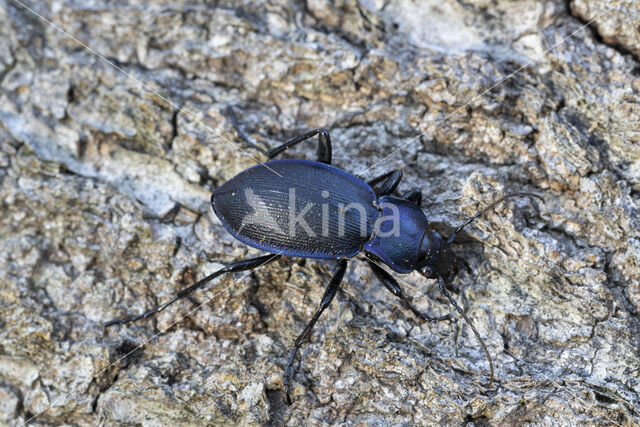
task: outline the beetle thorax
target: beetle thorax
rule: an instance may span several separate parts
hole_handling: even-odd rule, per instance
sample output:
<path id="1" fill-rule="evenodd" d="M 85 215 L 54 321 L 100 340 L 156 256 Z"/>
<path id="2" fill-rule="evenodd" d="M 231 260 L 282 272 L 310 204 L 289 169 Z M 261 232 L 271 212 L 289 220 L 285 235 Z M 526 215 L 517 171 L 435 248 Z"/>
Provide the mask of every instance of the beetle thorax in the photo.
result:
<path id="1" fill-rule="evenodd" d="M 420 245 L 428 225 L 427 218 L 418 206 L 413 202 L 392 196 L 383 196 L 378 201 L 382 211 L 374 227 L 374 236 L 364 245 L 363 250 L 379 259 L 395 271 L 404 274 L 410 273 L 416 269 Z"/>

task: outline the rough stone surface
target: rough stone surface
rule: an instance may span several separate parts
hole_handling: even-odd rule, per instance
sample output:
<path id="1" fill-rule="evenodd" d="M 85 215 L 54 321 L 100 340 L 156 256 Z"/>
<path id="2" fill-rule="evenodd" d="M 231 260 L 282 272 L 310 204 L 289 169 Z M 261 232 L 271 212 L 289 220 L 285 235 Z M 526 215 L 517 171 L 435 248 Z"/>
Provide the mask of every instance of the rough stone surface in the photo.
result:
<path id="1" fill-rule="evenodd" d="M 636 57 L 640 56 L 640 29 L 637 24 L 640 20 L 640 5 L 637 1 L 631 0 L 598 0 L 594 1 L 580 0 L 575 0 L 570 3 L 572 14 L 586 22 L 593 21 L 593 26 L 597 31 L 595 36 L 601 38 L 603 42 L 617 47 L 635 55 Z"/>
<path id="2" fill-rule="evenodd" d="M 12 0 L 0 1 L 0 422 L 17 425 L 36 415 L 34 423 L 175 425 L 230 424 L 322 425 L 328 423 L 388 425 L 465 424 L 639 424 L 640 420 L 640 128 L 639 7 L 636 1 L 474 0 L 470 1 L 338 0 L 248 2 L 51 0 L 27 1 L 27 5 L 107 59 L 103 60 Z M 152 307 L 227 262 L 259 253 L 232 239 L 210 210 L 209 195 L 220 183 L 265 157 L 242 144 L 224 111 L 232 105 L 245 131 L 259 144 L 272 146 L 309 128 L 326 127 L 332 132 L 335 165 L 369 177 L 397 167 L 405 170 L 400 192 L 418 186 L 424 193 L 423 206 L 435 228 L 444 231 L 507 191 L 529 191 L 544 195 L 544 202 L 512 199 L 470 226 L 455 249 L 469 262 L 474 274 L 461 274 L 451 289 L 486 341 L 496 365 L 496 384 L 488 388 L 488 363 L 469 328 L 461 320 L 421 325 L 377 282 L 362 260 L 350 263 L 342 290 L 303 348 L 295 376 L 292 407 L 284 403 L 282 374 L 291 346 L 320 301 L 333 264 L 288 258 L 249 274 L 223 278 L 153 318 L 104 330 L 105 321 Z M 433 283 L 413 273 L 399 278 L 419 309 L 440 314 L 452 311 Z M 289 155 L 309 158 L 315 154 L 314 144 L 304 144 Z M 612 10 L 565 42 L 560 41 L 608 8 Z"/>

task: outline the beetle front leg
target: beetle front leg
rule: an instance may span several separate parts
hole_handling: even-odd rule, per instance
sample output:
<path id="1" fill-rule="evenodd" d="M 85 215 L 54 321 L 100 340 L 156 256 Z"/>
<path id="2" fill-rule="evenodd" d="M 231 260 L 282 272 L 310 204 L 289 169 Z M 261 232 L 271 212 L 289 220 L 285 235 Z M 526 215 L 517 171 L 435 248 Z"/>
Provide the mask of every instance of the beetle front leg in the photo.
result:
<path id="1" fill-rule="evenodd" d="M 315 324 L 324 310 L 330 305 L 338 290 L 345 273 L 347 265 L 347 261 L 343 259 L 338 261 L 338 266 L 324 294 L 319 307 L 311 320 L 306 326 L 302 333 L 298 337 L 295 342 L 295 345 L 285 369 L 284 384 L 286 397 L 288 404 L 292 403 L 290 392 L 291 377 L 293 376 L 293 364 L 297 353 L 302 344 L 309 336 Z"/>
<path id="2" fill-rule="evenodd" d="M 264 256 L 235 262 L 225 266 L 219 270 L 188 287 L 177 292 L 176 296 L 155 308 L 141 314 L 113 320 L 106 322 L 104 326 L 107 327 L 117 324 L 121 325 L 141 319 L 146 318 L 163 310 L 180 299 L 185 298 L 212 280 L 223 274 L 241 271 L 250 270 L 265 265 L 278 259 L 282 255 L 274 254 Z"/>
<path id="3" fill-rule="evenodd" d="M 418 309 L 413 306 L 404 293 L 401 287 L 393 277 L 381 267 L 369 260 L 368 259 L 368 264 L 378 279 L 389 291 L 395 295 L 419 318 L 425 321 L 432 322 L 434 323 L 452 318 L 451 314 L 438 317 L 431 317 L 421 313 Z"/>

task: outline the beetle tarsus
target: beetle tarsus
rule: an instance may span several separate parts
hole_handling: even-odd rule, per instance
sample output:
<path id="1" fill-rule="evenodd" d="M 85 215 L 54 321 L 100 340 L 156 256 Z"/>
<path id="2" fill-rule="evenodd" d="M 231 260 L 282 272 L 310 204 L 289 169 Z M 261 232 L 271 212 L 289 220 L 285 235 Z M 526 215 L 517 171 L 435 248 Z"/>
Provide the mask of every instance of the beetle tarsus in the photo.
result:
<path id="1" fill-rule="evenodd" d="M 268 151 L 267 155 L 270 160 L 282 153 L 287 149 L 311 138 L 318 134 L 317 162 L 331 164 L 332 158 L 331 138 L 329 133 L 326 129 L 319 128 L 293 138 L 274 148 Z"/>
<path id="2" fill-rule="evenodd" d="M 293 364 L 299 347 L 295 346 L 293 350 L 288 361 L 287 365 L 285 369 L 284 383 L 286 400 L 288 405 L 292 405 L 292 399 L 290 393 L 290 383 L 292 375 Z"/>

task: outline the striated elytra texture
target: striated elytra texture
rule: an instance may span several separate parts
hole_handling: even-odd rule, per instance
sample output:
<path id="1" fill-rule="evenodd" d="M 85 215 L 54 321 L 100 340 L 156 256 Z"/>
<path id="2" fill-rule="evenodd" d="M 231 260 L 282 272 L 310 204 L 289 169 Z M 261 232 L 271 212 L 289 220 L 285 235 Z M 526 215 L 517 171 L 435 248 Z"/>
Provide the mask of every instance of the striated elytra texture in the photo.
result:
<path id="1" fill-rule="evenodd" d="M 0 424 L 18 425 L 38 413 L 34 422 L 85 425 L 155 425 L 230 424 L 321 425 L 329 423 L 386 425 L 473 424 L 639 424 L 640 420 L 640 125 L 639 2 L 621 0 L 475 0 L 250 2 L 43 0 L 24 3 L 113 63 L 106 63 L 13 0 L 0 0 Z M 248 275 L 226 277 L 148 320 L 104 330 L 104 321 L 149 309 L 227 262 L 260 254 L 233 239 L 214 215 L 209 202 L 212 190 L 265 157 L 243 145 L 223 111 L 232 105 L 245 132 L 259 144 L 272 146 L 308 129 L 327 127 L 333 139 L 334 165 L 367 179 L 394 168 L 405 171 L 399 191 L 421 188 L 426 216 L 444 233 L 505 192 L 528 191 L 543 195 L 546 202 L 512 199 L 467 228 L 455 250 L 468 261 L 474 274 L 463 273 L 450 289 L 486 341 L 496 365 L 496 387 L 487 390 L 488 364 L 470 329 L 461 320 L 421 325 L 376 279 L 360 259 L 349 265 L 342 290 L 318 323 L 296 369 L 292 407 L 284 404 L 282 373 L 292 345 L 322 297 L 333 262 L 285 258 Z M 433 283 L 415 274 L 398 276 L 415 305 L 437 316 L 451 311 Z M 306 143 L 289 153 L 296 158 L 315 158 L 316 143 Z M 590 29 L 576 30 L 611 7 Z"/>
<path id="2" fill-rule="evenodd" d="M 377 206 L 377 198 L 370 186 L 361 180 L 331 165 L 303 159 L 277 159 L 250 168 L 216 188 L 212 196 L 212 207 L 221 223 L 234 237 L 253 247 L 274 253 L 302 257 L 332 259 L 352 257 L 359 253 L 373 234 L 374 225 L 381 215 Z"/>

